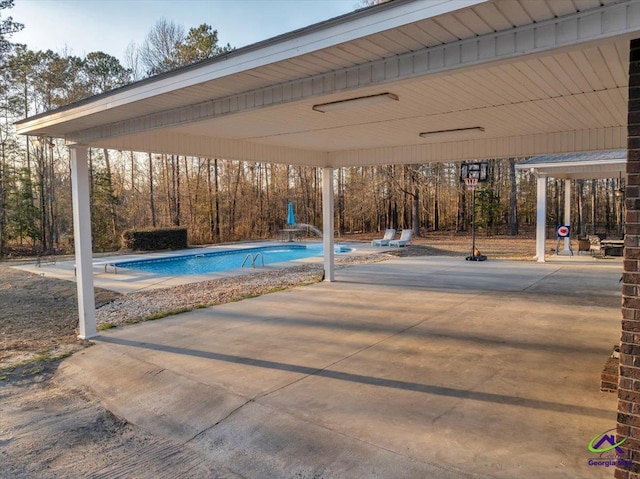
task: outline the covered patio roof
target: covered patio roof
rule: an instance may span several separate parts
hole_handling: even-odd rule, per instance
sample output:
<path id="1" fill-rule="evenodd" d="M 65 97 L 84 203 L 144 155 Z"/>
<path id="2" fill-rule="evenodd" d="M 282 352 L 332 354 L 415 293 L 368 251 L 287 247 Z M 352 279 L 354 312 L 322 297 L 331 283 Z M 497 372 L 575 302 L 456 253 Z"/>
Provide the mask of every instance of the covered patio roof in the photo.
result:
<path id="1" fill-rule="evenodd" d="M 621 178 L 624 172 L 626 176 L 627 150 L 613 150 L 536 156 L 516 165 L 516 169 L 533 171 L 537 179 L 536 193 L 537 197 L 536 257 L 539 262 L 545 262 L 545 245 L 547 221 L 546 210 L 547 178 L 564 179 L 564 225 L 570 227 L 571 223 L 571 180 L 580 179 Z M 564 240 L 564 251 L 573 254 L 569 235 Z"/>
<path id="2" fill-rule="evenodd" d="M 537 175 L 542 175 L 552 178 L 569 180 L 574 179 L 586 179 L 617 178 L 626 173 L 627 150 L 610 150 L 606 151 L 587 152 L 564 154 L 537 156 L 524 161 L 516 165 L 516 169 L 525 170 L 530 170 Z"/>
<path id="3" fill-rule="evenodd" d="M 624 148 L 626 139 L 629 40 L 640 31 L 640 3 L 630 0 L 527 1 L 523 0 L 395 0 L 316 24 L 224 55 L 21 121 L 17 125 L 18 133 L 65 138 L 71 144 L 119 149 L 328 167 L 355 165 L 445 161 Z M 386 93 L 378 101 L 343 103 L 339 110 L 322 112 L 313 106 Z M 423 133 L 443 132 L 436 135 L 419 136 Z"/>
<path id="4" fill-rule="evenodd" d="M 333 248 L 333 167 L 412 163 L 539 155 L 617 149 L 626 147 L 630 40 L 640 36 L 640 3 L 636 0 L 395 0 L 313 25 L 254 45 L 20 121 L 15 125 L 19 134 L 64 138 L 71 149 L 75 249 L 78 272 L 80 338 L 96 335 L 92 276 L 87 147 L 93 147 L 322 167 L 324 267 L 326 281 L 334 281 Z M 543 176 L 538 178 L 539 212 L 545 210 Z M 538 242 L 538 258 L 544 260 L 544 245 Z M 539 220 L 538 238 L 544 233 Z"/>
<path id="5" fill-rule="evenodd" d="M 94 302 L 87 147 L 95 147 L 322 167 L 324 265 L 326 281 L 333 281 L 334 167 L 531 156 L 622 149 L 627 147 L 627 120 L 635 127 L 629 145 L 638 148 L 638 80 L 640 73 L 640 38 L 640 0 L 395 0 L 323 22 L 246 48 L 21 121 L 17 125 L 17 133 L 64 138 L 70 147 L 80 338 L 97 336 Z M 638 275 L 638 224 L 627 230 L 631 254 L 625 264 L 621 364 L 637 363 Z M 619 402 L 618 431 L 631 431 L 637 417 L 627 413 L 637 402 L 632 391 L 636 370 L 620 367 L 625 402 Z M 547 173 L 537 175 L 537 250 L 538 261 L 544 260 Z M 637 215 L 637 187 L 626 189 L 636 194 L 628 204 L 632 215 Z M 637 443 L 625 445 L 633 458 L 638 455 Z M 570 179 L 566 179 L 565 196 L 570 199 Z M 635 88 L 629 89 L 630 66 Z"/>

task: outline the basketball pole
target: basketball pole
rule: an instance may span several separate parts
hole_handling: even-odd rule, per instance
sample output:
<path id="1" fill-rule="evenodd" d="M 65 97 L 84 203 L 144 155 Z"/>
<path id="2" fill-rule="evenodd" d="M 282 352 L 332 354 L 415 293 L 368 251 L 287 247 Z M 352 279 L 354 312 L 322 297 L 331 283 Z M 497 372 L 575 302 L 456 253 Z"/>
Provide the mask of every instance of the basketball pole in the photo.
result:
<path id="1" fill-rule="evenodd" d="M 488 258 L 484 255 L 478 254 L 477 257 L 475 253 L 476 251 L 476 198 L 477 180 L 469 179 L 465 179 L 465 183 L 468 185 L 468 189 L 472 192 L 472 197 L 471 204 L 472 202 L 471 229 L 472 237 L 471 254 L 465 258 L 468 261 L 484 261 Z"/>
<path id="2" fill-rule="evenodd" d="M 475 205 L 476 195 L 476 187 L 474 186 L 472 190 L 472 239 L 471 258 L 474 259 L 475 255 L 476 229 L 476 209 Z"/>
<path id="3" fill-rule="evenodd" d="M 468 261 L 485 261 L 487 257 L 481 254 L 475 255 L 476 249 L 476 191 L 479 181 L 485 182 L 488 180 L 489 172 L 488 162 L 477 162 L 473 163 L 462 163 L 460 173 L 460 181 L 464 181 L 466 188 L 472 192 L 471 206 L 472 208 L 471 220 L 472 240 L 471 251 L 470 255 L 465 258 Z"/>

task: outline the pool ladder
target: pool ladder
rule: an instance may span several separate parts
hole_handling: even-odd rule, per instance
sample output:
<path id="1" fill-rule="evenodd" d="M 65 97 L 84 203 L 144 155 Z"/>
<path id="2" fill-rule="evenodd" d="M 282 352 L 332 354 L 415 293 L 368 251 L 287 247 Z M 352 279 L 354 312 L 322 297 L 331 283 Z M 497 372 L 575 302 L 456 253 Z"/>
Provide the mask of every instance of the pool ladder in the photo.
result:
<path id="1" fill-rule="evenodd" d="M 250 254 L 250 253 L 246 255 L 242 263 L 242 268 L 244 268 L 248 260 L 251 260 L 249 265 L 253 268 L 257 267 L 256 266 L 257 260 L 259 259 L 261 260 L 261 264 L 264 268 L 264 258 L 262 254 L 262 253 L 257 253 L 253 255 Z"/>

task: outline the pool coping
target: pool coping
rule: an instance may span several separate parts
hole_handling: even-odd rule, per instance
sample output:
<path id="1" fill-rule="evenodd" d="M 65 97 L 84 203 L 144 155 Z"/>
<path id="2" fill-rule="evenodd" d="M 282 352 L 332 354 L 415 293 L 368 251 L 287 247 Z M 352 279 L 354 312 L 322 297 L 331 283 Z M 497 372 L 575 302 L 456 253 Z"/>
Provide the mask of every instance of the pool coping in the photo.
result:
<path id="1" fill-rule="evenodd" d="M 175 260 L 193 258 L 223 256 L 238 254 L 242 255 L 246 253 L 245 260 L 252 257 L 254 252 L 256 254 L 279 248 L 290 248 L 293 250 L 307 250 L 307 245 L 296 243 L 290 243 L 292 244 L 276 245 L 269 244 L 257 246 L 232 249 L 222 249 L 200 248 L 186 253 L 170 255 L 161 257 L 149 257 L 133 259 L 123 259 L 112 261 L 107 261 L 93 262 L 93 265 L 104 265 L 106 270 L 108 266 L 113 266 L 115 275 L 118 271 L 118 267 L 128 269 L 155 274 L 166 275 L 162 273 L 136 268 L 141 263 L 160 263 Z M 239 268 L 227 268 L 223 270 L 213 271 L 205 271 L 199 274 L 207 274 L 226 271 Z M 192 273 L 181 273 L 188 275 L 194 274 Z M 244 268 L 244 261 L 241 267 Z M 251 266 L 255 267 L 252 262 Z"/>
<path id="2" fill-rule="evenodd" d="M 124 294 L 166 288 L 180 285 L 276 270 L 301 264 L 322 264 L 323 257 L 312 257 L 277 263 L 266 264 L 257 268 L 243 268 L 203 274 L 183 275 L 166 275 L 126 269 L 108 268 L 108 266 L 130 261 L 155 259 L 247 249 L 269 246 L 282 246 L 284 242 L 272 241 L 250 241 L 252 242 L 230 243 L 215 245 L 195 246 L 187 249 L 170 251 L 116 254 L 93 257 L 94 287 L 118 292 Z M 38 264 L 34 262 L 16 264 L 11 267 L 46 277 L 75 281 L 75 259 Z M 372 247 L 366 242 L 342 242 L 338 245 L 354 248 L 351 252 L 339 254 L 350 255 L 359 255 L 385 251 L 389 248 Z M 316 244 L 319 242 L 295 242 L 302 245 Z"/>

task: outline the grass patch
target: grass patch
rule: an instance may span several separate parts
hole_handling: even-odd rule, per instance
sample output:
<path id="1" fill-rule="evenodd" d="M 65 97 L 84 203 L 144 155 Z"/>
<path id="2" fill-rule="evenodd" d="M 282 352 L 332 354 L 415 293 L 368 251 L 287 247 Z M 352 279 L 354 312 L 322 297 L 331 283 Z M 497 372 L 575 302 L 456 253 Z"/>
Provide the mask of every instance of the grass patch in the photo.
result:
<path id="1" fill-rule="evenodd" d="M 297 286 L 301 286 L 307 284 L 313 284 L 311 283 L 300 283 L 302 284 L 280 286 L 276 286 L 262 290 L 252 292 L 238 295 L 230 298 L 228 302 L 236 302 L 261 296 L 267 294 L 284 291 L 290 289 Z M 219 303 L 212 303 L 211 306 L 218 304 Z"/>
<path id="2" fill-rule="evenodd" d="M 45 367 L 41 365 L 37 366 L 30 369 L 23 369 L 21 372 L 20 376 L 23 377 L 23 378 L 40 374 L 45 370 Z"/>
<path id="3" fill-rule="evenodd" d="M 43 350 L 36 353 L 35 357 L 29 362 L 52 362 L 64 359 L 71 356 L 74 353 L 71 351 L 66 351 L 58 354 L 52 355 L 51 351 Z"/>
<path id="4" fill-rule="evenodd" d="M 165 311 L 154 313 L 145 317 L 140 320 L 143 321 L 151 321 L 164 318 L 168 316 L 175 315 L 191 311 L 195 308 L 189 307 L 183 307 L 175 310 Z"/>
<path id="5" fill-rule="evenodd" d="M 11 377 L 14 372 L 19 366 L 20 365 L 13 365 L 11 366 L 5 367 L 0 369 L 0 380 L 5 380 Z"/>
<path id="6" fill-rule="evenodd" d="M 117 325 L 113 323 L 109 322 L 105 322 L 98 325 L 98 331 L 103 331 L 115 328 L 117 327 Z"/>
<path id="7" fill-rule="evenodd" d="M 45 350 L 37 351 L 33 359 L 28 362 L 37 362 L 46 361 L 50 360 L 51 356 L 49 351 Z"/>
<path id="8" fill-rule="evenodd" d="M 48 350 L 39 350 L 32 357 L 20 362 L 0 369 L 0 381 L 7 381 L 16 378 L 22 379 L 39 375 L 46 372 L 55 370 L 55 363 L 72 355 L 73 351 L 71 350 L 56 354 Z"/>
<path id="9" fill-rule="evenodd" d="M 229 302 L 240 302 L 240 301 L 253 298 L 258 297 L 262 294 L 260 293 L 249 293 L 241 295 L 235 296 L 234 296 L 229 299 Z"/>

